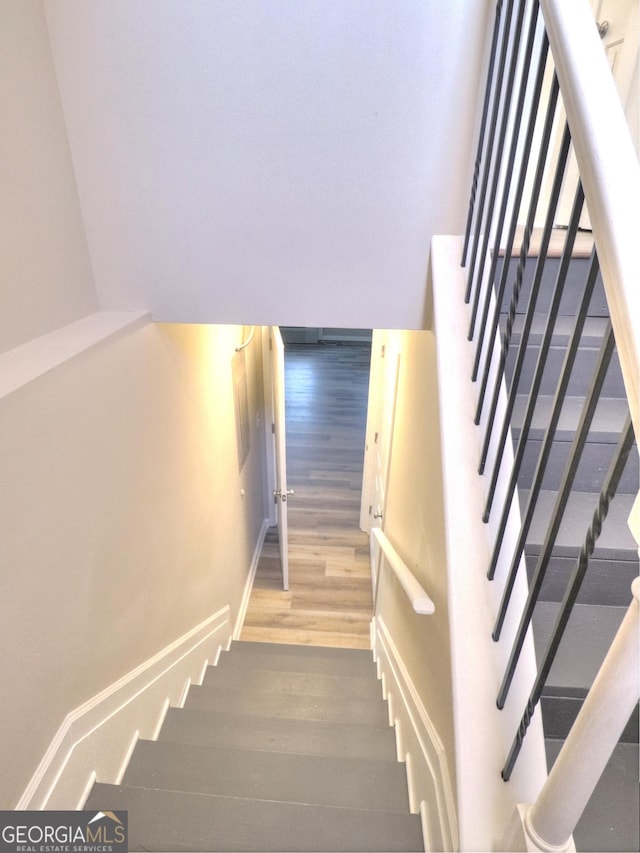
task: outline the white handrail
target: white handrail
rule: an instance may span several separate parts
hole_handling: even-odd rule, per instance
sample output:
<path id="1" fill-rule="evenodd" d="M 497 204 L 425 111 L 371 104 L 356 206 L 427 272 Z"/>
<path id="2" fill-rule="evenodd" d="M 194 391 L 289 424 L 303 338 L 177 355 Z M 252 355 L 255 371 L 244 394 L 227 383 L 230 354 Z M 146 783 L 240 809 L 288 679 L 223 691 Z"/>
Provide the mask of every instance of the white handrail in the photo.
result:
<path id="1" fill-rule="evenodd" d="M 432 615 L 435 611 L 435 604 L 422 587 L 406 564 L 395 549 L 383 531 L 379 528 L 372 528 L 371 533 L 378 544 L 389 565 L 393 570 L 404 591 L 412 605 L 414 612 L 423 615 Z"/>
<path id="2" fill-rule="evenodd" d="M 640 696 L 639 646 L 640 642 L 640 579 L 636 579 L 632 586 L 633 599 L 596 678 L 538 797 L 533 805 L 520 807 L 508 831 L 503 849 L 513 851 L 556 851 L 574 850 L 572 833 Z"/>
<path id="3" fill-rule="evenodd" d="M 633 423 L 636 435 L 640 435 L 640 273 L 640 254 L 637 249 L 640 230 L 640 168 L 623 110 L 588 0 L 541 0 L 541 5 L 590 217 Z"/>

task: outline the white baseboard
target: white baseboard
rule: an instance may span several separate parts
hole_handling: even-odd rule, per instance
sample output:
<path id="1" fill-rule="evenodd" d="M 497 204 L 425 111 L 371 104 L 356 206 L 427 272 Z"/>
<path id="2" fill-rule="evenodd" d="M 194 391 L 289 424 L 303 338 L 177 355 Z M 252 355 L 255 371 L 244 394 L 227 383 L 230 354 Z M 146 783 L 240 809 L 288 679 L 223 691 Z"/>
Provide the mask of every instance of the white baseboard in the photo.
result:
<path id="1" fill-rule="evenodd" d="M 406 762 L 411 812 L 421 814 L 423 827 L 429 827 L 425 838 L 426 850 L 458 850 L 458 827 L 455 798 L 443 745 L 434 727 L 382 618 L 379 614 L 372 622 L 372 642 L 379 675 L 383 682 L 384 695 L 388 702 L 391 724 L 395 726 L 399 760 Z"/>
<path id="2" fill-rule="evenodd" d="M 66 716 L 16 807 L 17 810 L 60 809 L 82 808 L 95 779 L 101 782 L 116 783 L 121 776 L 124 763 L 138 738 L 155 739 L 168 705 L 178 705 L 187 682 L 200 682 L 204 663 L 216 656 L 219 648 L 228 643 L 231 635 L 230 607 L 226 606 Z"/>
<path id="3" fill-rule="evenodd" d="M 254 551 L 250 568 L 243 594 L 239 610 L 237 615 L 233 632 L 233 639 L 238 640 L 241 633 L 252 589 L 255 576 L 267 531 L 270 525 L 269 519 L 264 519 L 262 525 Z"/>

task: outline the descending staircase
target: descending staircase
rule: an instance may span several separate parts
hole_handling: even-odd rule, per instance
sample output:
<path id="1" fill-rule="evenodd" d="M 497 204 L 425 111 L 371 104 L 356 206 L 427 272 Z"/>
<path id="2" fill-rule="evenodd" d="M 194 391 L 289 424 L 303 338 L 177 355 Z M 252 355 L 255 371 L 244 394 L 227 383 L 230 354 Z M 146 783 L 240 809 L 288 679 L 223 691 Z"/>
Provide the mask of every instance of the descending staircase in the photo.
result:
<path id="1" fill-rule="evenodd" d="M 120 786 L 95 783 L 85 808 L 129 810 L 129 850 L 163 851 L 411 851 L 424 850 L 420 817 L 409 813 L 406 771 L 396 759 L 395 739 L 370 652 L 358 650 L 237 642 L 219 658 L 218 665 L 207 669 L 202 685 L 190 689 L 183 709 L 170 708 L 157 741 L 138 741 Z"/>
<path id="2" fill-rule="evenodd" d="M 631 600 L 630 586 L 639 569 L 637 548 L 626 523 L 639 487 L 638 454 L 634 447 L 607 518 L 540 702 L 549 763 L 551 767 L 594 679 Z M 600 489 L 628 410 L 619 362 L 614 354 L 565 515 L 533 617 L 534 639 L 539 662 L 544 654 L 567 583 L 598 502 Z M 640 850 L 638 779 L 638 715 L 636 710 L 574 835 L 578 850 Z M 531 579 L 542 545 L 561 478 L 608 317 L 605 294 L 600 280 L 591 299 L 589 314 L 525 551 L 528 572 Z M 588 259 L 572 260 L 541 391 L 518 483 L 521 510 L 525 507 L 559 375 L 586 276 Z M 551 290 L 560 260 L 548 258 L 542 288 L 518 394 L 528 393 L 535 366 Z M 519 311 L 525 311 L 536 259 L 528 259 Z M 525 404 L 519 396 L 514 418 L 514 441 L 519 438 Z M 518 345 L 522 316 L 515 323 L 514 345 Z M 512 351 L 507 364 L 508 385 L 515 358 Z M 514 278 L 517 260 L 511 261 Z"/>

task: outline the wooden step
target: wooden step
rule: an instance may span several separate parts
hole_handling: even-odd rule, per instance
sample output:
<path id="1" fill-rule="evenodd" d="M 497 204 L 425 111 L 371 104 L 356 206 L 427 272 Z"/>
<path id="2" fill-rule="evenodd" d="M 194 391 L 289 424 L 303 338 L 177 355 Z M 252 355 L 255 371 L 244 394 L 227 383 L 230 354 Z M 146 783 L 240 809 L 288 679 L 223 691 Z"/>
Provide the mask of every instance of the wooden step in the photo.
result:
<path id="1" fill-rule="evenodd" d="M 221 654 L 218 663 L 219 669 L 234 668 L 266 668 L 272 671 L 280 670 L 291 672 L 327 674 L 337 676 L 349 676 L 376 677 L 376 669 L 371 651 L 360 649 L 342 649 L 329 647 L 290 645 L 241 641 L 233 642 L 228 652 Z"/>
<path id="2" fill-rule="evenodd" d="M 577 354 L 575 362 L 569 376 L 567 394 L 571 396 L 585 396 L 588 392 L 596 367 L 600 347 L 581 346 Z M 540 384 L 540 394 L 551 395 L 555 394 L 566 356 L 566 346 L 551 346 L 548 351 Z M 614 353 L 603 384 L 602 397 L 627 399 L 617 353 Z M 528 394 L 537 368 L 540 346 L 529 343 L 522 362 L 520 378 L 517 389 L 518 393 Z M 511 388 L 513 371 L 515 366 L 518 352 L 516 347 L 510 347 L 505 369 L 507 387 Z"/>
<path id="3" fill-rule="evenodd" d="M 134 851 L 282 851 L 424 851 L 420 816 L 393 812 L 283 803 L 262 800 L 96 784 L 86 805 L 87 809 L 113 810 L 126 809 L 129 813 L 129 850 Z"/>
<path id="4" fill-rule="evenodd" d="M 620 743 L 616 748 L 595 790 L 582 815 L 574 832 L 575 847 L 580 851 L 640 851 L 640 804 L 638 780 L 639 776 L 638 749 L 637 744 Z M 547 762 L 550 769 L 562 747 L 562 741 L 547 739 L 545 743 L 547 751 Z"/>
<path id="5" fill-rule="evenodd" d="M 582 689 L 587 691 L 592 684 L 627 610 L 627 607 L 612 607 L 601 605 L 574 605 L 572 612 L 547 681 L 549 687 Z M 539 601 L 533 614 L 533 629 L 537 660 L 541 661 L 554 626 L 559 609 L 559 603 Z"/>
<path id="6" fill-rule="evenodd" d="M 331 722 L 345 720 L 356 723 L 370 725 L 383 725 L 388 719 L 388 712 L 386 704 L 381 697 L 376 701 L 341 695 L 339 690 L 321 696 L 280 693 L 267 690 L 231 688 L 218 689 L 199 686 L 194 686 L 190 689 L 184 708 L 222 711 L 253 716 L 274 717 Z"/>
<path id="7" fill-rule="evenodd" d="M 626 399 L 601 397 L 596 408 L 589 433 L 589 441 L 595 441 L 606 444 L 616 444 L 628 415 L 628 404 Z M 584 406 L 584 397 L 567 396 L 564 401 L 556 433 L 556 440 L 569 442 L 573 440 Z M 549 422 L 553 404 L 553 395 L 540 395 L 537 401 L 529 433 L 529 439 L 543 439 Z M 518 440 L 527 406 L 527 397 L 518 394 L 515 402 L 511 427 L 514 439 Z"/>
<path id="8" fill-rule="evenodd" d="M 382 686 L 375 676 L 374 668 L 368 677 L 353 675 L 332 675 L 327 673 L 290 671 L 279 669 L 271 669 L 270 664 L 276 659 L 270 658 L 262 668 L 225 665 L 207 668 L 202 684 L 203 688 L 259 690 L 288 694 L 303 694 L 310 697 L 355 697 L 366 701 L 379 702 L 382 698 Z"/>
<path id="9" fill-rule="evenodd" d="M 589 440 L 584 449 L 573 484 L 573 490 L 596 493 L 601 489 L 612 458 L 618 436 L 612 432 L 605 441 Z M 558 490 L 572 443 L 566 433 L 554 441 L 544 474 L 544 487 L 549 490 Z M 518 479 L 518 487 L 528 489 L 532 483 L 542 445 L 542 438 L 528 438 Z M 640 492 L 640 461 L 637 451 L 633 450 L 628 459 L 617 490 L 619 494 L 631 494 Z"/>
<path id="10" fill-rule="evenodd" d="M 636 496 L 632 494 L 617 494 L 610 505 L 609 512 L 602 526 L 602 532 L 596 543 L 595 558 L 603 560 L 628 561 L 637 565 L 638 561 L 637 545 L 628 527 L 628 519 Z M 553 551 L 555 556 L 573 558 L 579 554 L 599 501 L 599 494 L 575 492 L 570 495 Z M 539 495 L 530 530 L 526 550 L 527 554 L 534 556 L 540 553 L 545 538 L 556 499 L 556 492 L 542 490 Z M 525 490 L 519 490 L 521 506 L 525 506 L 529 495 Z"/>
<path id="11" fill-rule="evenodd" d="M 199 709 L 171 709 L 167 713 L 158 740 L 168 742 L 276 751 L 304 754 L 392 760 L 396 757 L 395 735 L 387 720 L 377 725 L 364 725 L 345 721 L 331 722 L 292 719 L 210 711 Z"/>
<path id="12" fill-rule="evenodd" d="M 307 755 L 160 742 L 140 741 L 136 747 L 122 782 L 124 786 L 143 787 L 196 793 L 348 808 L 369 809 L 407 813 L 409 808 L 405 767 L 396 761 Z"/>
<path id="13" fill-rule="evenodd" d="M 602 605 L 627 607 L 630 601 L 631 584 L 638 574 L 638 563 L 633 560 L 618 560 L 591 558 L 586 575 L 583 580 L 578 597 L 577 603 L 584 605 Z M 577 558 L 551 556 L 539 596 L 539 601 L 561 602 L 563 598 L 576 563 Z M 527 574 L 531 582 L 537 561 L 537 555 L 526 554 Z"/>

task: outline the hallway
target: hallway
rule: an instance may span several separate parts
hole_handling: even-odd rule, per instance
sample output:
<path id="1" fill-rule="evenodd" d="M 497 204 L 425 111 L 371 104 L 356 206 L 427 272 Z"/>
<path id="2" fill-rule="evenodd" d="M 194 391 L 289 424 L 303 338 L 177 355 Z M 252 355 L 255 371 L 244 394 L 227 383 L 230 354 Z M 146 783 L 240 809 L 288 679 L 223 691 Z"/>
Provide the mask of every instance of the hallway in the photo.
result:
<path id="1" fill-rule="evenodd" d="M 286 347 L 286 397 L 288 485 L 296 491 L 289 505 L 289 562 L 290 590 L 283 592 L 278 550 L 277 527 L 267 533 L 240 639 L 244 640 L 369 649 L 369 625 L 372 614 L 372 599 L 368 537 L 359 530 L 359 520 L 367 404 L 370 352 L 369 345 L 338 344 L 292 345 Z"/>

